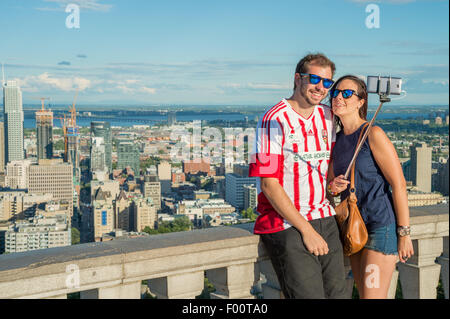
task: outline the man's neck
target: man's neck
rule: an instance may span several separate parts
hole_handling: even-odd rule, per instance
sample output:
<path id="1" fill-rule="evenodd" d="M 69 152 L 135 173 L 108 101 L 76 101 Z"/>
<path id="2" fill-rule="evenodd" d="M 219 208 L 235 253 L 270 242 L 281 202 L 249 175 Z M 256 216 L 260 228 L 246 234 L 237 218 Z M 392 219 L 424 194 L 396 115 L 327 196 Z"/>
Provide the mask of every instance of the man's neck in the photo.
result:
<path id="1" fill-rule="evenodd" d="M 305 101 L 302 97 L 297 94 L 294 94 L 288 99 L 287 100 L 294 110 L 295 111 L 305 118 L 309 118 L 312 113 L 314 112 L 315 106 L 316 105 L 311 105 Z"/>

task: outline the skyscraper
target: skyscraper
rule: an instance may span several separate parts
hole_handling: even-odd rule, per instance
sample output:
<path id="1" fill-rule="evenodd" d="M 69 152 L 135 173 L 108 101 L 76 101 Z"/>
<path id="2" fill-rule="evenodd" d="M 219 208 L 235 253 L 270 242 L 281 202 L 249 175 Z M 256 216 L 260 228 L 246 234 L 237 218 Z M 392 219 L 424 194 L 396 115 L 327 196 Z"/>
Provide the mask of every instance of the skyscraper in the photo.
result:
<path id="1" fill-rule="evenodd" d="M 28 167 L 28 171 L 27 184 L 29 193 L 48 193 L 52 194 L 55 200 L 65 200 L 69 205 L 69 211 L 72 218 L 73 210 L 73 198 L 74 194 L 73 177 L 73 173 L 72 164 L 64 163 L 59 159 L 45 159 L 39 160 L 38 164 L 33 164 Z"/>
<path id="2" fill-rule="evenodd" d="M 42 109 L 37 111 L 36 114 L 37 141 L 37 153 L 38 159 L 51 159 L 53 155 L 53 111 L 44 109 L 44 104 L 42 104 Z"/>
<path id="3" fill-rule="evenodd" d="M 234 173 L 232 174 L 226 174 L 225 181 L 225 188 L 226 186 L 225 197 L 226 201 L 235 207 L 239 209 L 243 209 L 245 204 L 244 201 L 244 185 L 256 185 L 256 179 L 258 178 L 252 177 L 244 177 Z"/>
<path id="4" fill-rule="evenodd" d="M 175 124 L 176 122 L 176 112 L 168 112 L 168 126 L 171 126 Z"/>
<path id="5" fill-rule="evenodd" d="M 427 147 L 426 143 L 422 143 L 410 147 L 410 156 L 411 160 L 410 169 L 410 176 L 411 180 L 418 190 L 424 192 L 431 192 L 431 184 L 432 178 L 431 174 L 432 162 L 432 147 Z"/>
<path id="6" fill-rule="evenodd" d="M 5 152 L 4 154 L 5 149 L 4 132 L 4 123 L 2 122 L 0 122 L 0 173 L 3 173 L 5 170 Z"/>
<path id="7" fill-rule="evenodd" d="M 104 141 L 103 137 L 92 137 L 91 140 L 91 156 L 90 160 L 91 164 L 91 170 L 92 172 L 97 171 L 105 171 L 107 170 L 105 158 L 105 148 Z"/>
<path id="8" fill-rule="evenodd" d="M 118 164 L 117 165 L 118 169 L 125 169 L 128 165 L 132 169 L 136 177 L 140 175 L 140 154 L 139 150 L 137 146 L 133 141 L 127 140 L 118 140 L 117 143 Z"/>
<path id="9" fill-rule="evenodd" d="M 5 150 L 5 161 L 8 162 L 15 160 L 20 160 L 24 159 L 24 149 L 23 126 L 24 117 L 22 105 L 22 93 L 20 89 L 17 85 L 16 81 L 7 81 L 3 86 L 3 96 L 4 128 Z"/>
<path id="10" fill-rule="evenodd" d="M 91 137 L 103 137 L 104 141 L 105 149 L 105 158 L 106 166 L 110 173 L 111 171 L 112 173 L 112 137 L 110 124 L 109 122 L 95 121 L 91 123 Z"/>

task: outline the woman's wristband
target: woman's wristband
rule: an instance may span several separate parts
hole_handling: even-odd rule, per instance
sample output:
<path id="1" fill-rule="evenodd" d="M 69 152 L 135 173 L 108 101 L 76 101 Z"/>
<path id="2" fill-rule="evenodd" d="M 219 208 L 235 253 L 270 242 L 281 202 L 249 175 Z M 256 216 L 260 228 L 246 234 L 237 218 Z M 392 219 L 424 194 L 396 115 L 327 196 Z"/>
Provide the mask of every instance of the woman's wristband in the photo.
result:
<path id="1" fill-rule="evenodd" d="M 332 192 L 331 187 L 331 183 L 327 185 L 327 189 L 329 194 L 334 197 L 336 197 L 340 194 L 337 192 Z"/>

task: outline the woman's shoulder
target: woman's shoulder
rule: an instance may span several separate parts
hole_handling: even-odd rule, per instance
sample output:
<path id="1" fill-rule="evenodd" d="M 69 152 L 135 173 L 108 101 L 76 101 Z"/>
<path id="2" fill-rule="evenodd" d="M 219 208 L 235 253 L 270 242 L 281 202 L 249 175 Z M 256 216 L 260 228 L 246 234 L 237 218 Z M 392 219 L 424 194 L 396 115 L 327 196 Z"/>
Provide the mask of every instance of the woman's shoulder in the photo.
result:
<path id="1" fill-rule="evenodd" d="M 369 142 L 374 142 L 384 140 L 388 138 L 386 134 L 382 128 L 374 125 L 374 126 L 371 127 L 368 138 L 371 141 Z"/>

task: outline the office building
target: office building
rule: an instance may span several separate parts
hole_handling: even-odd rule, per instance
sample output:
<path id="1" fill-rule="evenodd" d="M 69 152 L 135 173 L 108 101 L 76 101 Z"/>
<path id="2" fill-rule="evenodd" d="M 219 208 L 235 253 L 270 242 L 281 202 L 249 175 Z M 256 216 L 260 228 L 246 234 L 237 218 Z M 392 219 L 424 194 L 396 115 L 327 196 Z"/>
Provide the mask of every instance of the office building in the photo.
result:
<path id="1" fill-rule="evenodd" d="M 28 167 L 32 164 L 32 160 L 18 160 L 9 162 L 6 166 L 6 170 L 5 183 L 6 187 L 13 189 L 27 189 L 28 187 L 27 181 L 28 175 Z"/>
<path id="2" fill-rule="evenodd" d="M 141 191 L 144 197 L 146 198 L 150 197 L 152 200 L 153 204 L 157 210 L 161 209 L 161 184 L 157 176 L 147 175 L 145 176 L 144 177 L 144 182 L 140 185 L 142 185 L 142 189 Z"/>
<path id="3" fill-rule="evenodd" d="M 17 85 L 16 81 L 7 81 L 7 83 L 3 85 L 3 102 L 4 128 L 5 150 L 5 162 L 7 163 L 16 160 L 20 160 L 24 159 L 24 147 L 23 126 L 24 118 L 22 102 L 22 93 L 20 89 Z"/>
<path id="4" fill-rule="evenodd" d="M 165 162 L 165 161 L 158 164 L 157 169 L 159 181 L 161 184 L 161 192 L 164 194 L 170 193 L 172 184 L 172 179 L 171 164 L 168 162 Z"/>
<path id="5" fill-rule="evenodd" d="M 426 143 L 421 143 L 410 147 L 410 170 L 409 175 L 410 179 L 417 188 L 417 190 L 427 193 L 431 193 L 432 173 L 432 147 L 427 147 Z"/>
<path id="6" fill-rule="evenodd" d="M 134 231 L 140 232 L 144 230 L 144 228 L 148 227 L 153 230 L 157 221 L 157 210 L 153 203 L 152 198 L 148 197 L 148 198 L 143 197 L 139 197 L 134 199 L 133 201 L 134 225 L 133 224 Z"/>
<path id="7" fill-rule="evenodd" d="M 168 162 L 167 162 L 164 161 L 159 164 L 158 165 L 157 169 L 158 175 L 159 180 L 171 180 L 171 164 Z"/>
<path id="8" fill-rule="evenodd" d="M 67 151 L 65 154 L 65 161 L 72 165 L 74 182 L 79 183 L 81 175 L 80 165 L 79 136 L 80 136 L 79 131 L 79 127 L 75 125 L 73 119 L 71 124 L 69 124 L 66 128 L 67 133 L 65 137 L 67 145 Z"/>
<path id="9" fill-rule="evenodd" d="M 132 224 L 131 215 L 132 217 L 131 210 L 131 202 L 128 197 L 124 190 L 122 190 L 117 197 L 114 202 L 115 222 L 115 228 L 120 229 L 126 231 L 131 231 Z"/>
<path id="10" fill-rule="evenodd" d="M 29 193 L 48 193 L 52 194 L 54 200 L 64 200 L 69 203 L 71 218 L 73 213 L 73 198 L 74 194 L 73 177 L 73 172 L 72 165 L 68 163 L 64 163 L 61 159 L 45 159 L 39 160 L 38 164 L 33 164 L 28 167 L 28 176 L 27 181 Z"/>
<path id="11" fill-rule="evenodd" d="M 444 196 L 448 196 L 449 194 L 449 161 L 447 157 L 447 160 L 445 164 L 443 162 L 440 166 L 438 172 L 439 187 L 438 191 L 444 195 Z"/>
<path id="12" fill-rule="evenodd" d="M 171 126 L 175 124 L 176 122 L 176 112 L 168 112 L 168 126 Z"/>
<path id="13" fill-rule="evenodd" d="M 101 186 L 96 192 L 92 202 L 92 212 L 94 221 L 94 233 L 95 241 L 100 241 L 103 235 L 112 232 L 115 228 L 115 211 L 112 203 L 112 199 L 108 197 L 106 193 L 102 191 Z"/>
<path id="14" fill-rule="evenodd" d="M 257 188 L 253 185 L 245 185 L 243 186 L 244 196 L 244 204 L 243 209 L 245 210 L 249 208 L 251 208 L 255 211 L 257 204 Z"/>
<path id="15" fill-rule="evenodd" d="M 225 179 L 225 197 L 226 201 L 232 205 L 240 210 L 244 208 L 244 185 L 256 185 L 257 177 L 243 177 L 237 174 L 226 174 Z"/>
<path id="16" fill-rule="evenodd" d="M 210 162 L 208 161 L 203 161 L 205 160 L 197 161 L 193 160 L 191 161 L 183 161 L 183 172 L 186 174 L 192 174 L 205 173 L 209 176 L 211 175 L 215 175 L 215 170 L 211 172 L 210 166 Z"/>
<path id="17" fill-rule="evenodd" d="M 135 176 L 140 176 L 140 153 L 137 145 L 133 141 L 129 140 L 118 140 L 117 150 L 117 154 L 118 158 L 117 168 L 122 170 L 126 168 L 126 167 L 130 167 L 133 171 Z"/>
<path id="18" fill-rule="evenodd" d="M 95 199 L 95 195 L 100 188 L 106 195 L 106 199 L 108 200 L 109 199 L 111 203 L 117 196 L 120 192 L 120 185 L 119 181 L 113 180 L 97 181 L 93 180 L 92 182 L 91 180 L 91 200 L 94 201 Z"/>
<path id="19" fill-rule="evenodd" d="M 233 167 L 233 173 L 238 175 L 242 177 L 248 177 L 249 173 L 249 165 L 243 164 L 234 164 Z"/>
<path id="20" fill-rule="evenodd" d="M 67 246 L 71 245 L 71 232 L 67 216 L 63 214 L 64 215 L 56 215 L 52 217 L 46 217 L 42 215 L 35 216 L 32 221 L 24 220 L 17 221 L 9 227 L 5 234 L 5 243 L 4 252 L 11 253 L 50 248 Z"/>
<path id="21" fill-rule="evenodd" d="M 53 197 L 51 194 L 35 194 L 27 193 L 24 191 L 2 191 L 0 194 L 0 221 L 7 221 L 12 218 L 25 219 L 34 216 L 37 210 L 39 205 L 45 203 L 52 201 Z"/>
<path id="22" fill-rule="evenodd" d="M 53 113 L 49 110 L 45 110 L 43 106 L 42 109 L 36 112 L 37 144 L 37 159 L 51 159 L 53 155 Z"/>
<path id="23" fill-rule="evenodd" d="M 91 153 L 90 160 L 91 164 L 90 166 L 91 172 L 101 172 L 108 171 L 108 168 L 106 164 L 105 151 L 104 137 L 92 137 L 91 140 Z"/>
<path id="24" fill-rule="evenodd" d="M 108 168 L 108 172 L 112 172 L 112 137 L 110 124 L 109 122 L 93 121 L 95 122 L 91 122 L 91 137 L 102 137 L 104 141 L 105 149 L 105 159 L 106 167 Z"/>
<path id="25" fill-rule="evenodd" d="M 0 173 L 4 173 L 5 171 L 5 148 L 4 131 L 4 123 L 2 122 L 0 122 Z"/>

